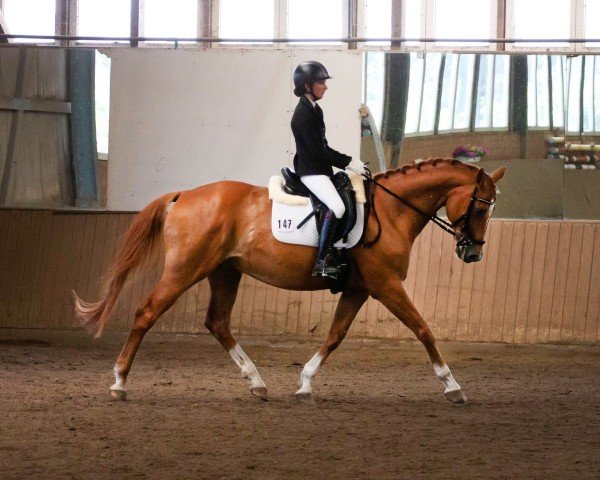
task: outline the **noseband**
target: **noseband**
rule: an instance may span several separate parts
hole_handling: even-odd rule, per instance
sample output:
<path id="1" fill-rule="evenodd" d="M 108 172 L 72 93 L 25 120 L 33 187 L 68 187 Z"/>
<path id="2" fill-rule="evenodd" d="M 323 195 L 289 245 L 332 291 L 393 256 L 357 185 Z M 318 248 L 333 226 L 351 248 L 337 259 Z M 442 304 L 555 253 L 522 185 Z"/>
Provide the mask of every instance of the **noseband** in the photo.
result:
<path id="1" fill-rule="evenodd" d="M 488 200 L 477 196 L 477 184 L 476 184 L 466 211 L 456 221 L 451 223 L 441 218 L 435 213 L 431 215 L 423 211 L 407 200 L 401 197 L 373 179 L 369 170 L 365 168 L 367 173 L 362 175 L 365 179 L 395 198 L 405 205 L 434 223 L 443 230 L 451 234 L 455 239 L 458 247 L 467 247 L 471 245 L 483 245 L 486 241 L 474 239 L 471 229 L 470 222 L 473 210 L 476 202 L 481 202 L 490 205 L 494 205 L 496 200 Z M 363 242 L 362 247 L 368 247 L 377 242 L 381 233 L 381 226 L 374 240 L 367 242 Z M 465 222 L 459 233 L 453 229 L 462 222 Z M 374 201 L 374 196 L 373 194 L 372 207 L 375 214 Z"/>
<path id="2" fill-rule="evenodd" d="M 476 202 L 481 202 L 491 206 L 495 204 L 495 200 L 488 200 L 477 196 L 477 186 L 476 184 L 473 192 L 466 212 L 450 225 L 453 231 L 453 234 L 457 241 L 457 246 L 462 247 L 466 247 L 474 244 L 477 245 L 484 245 L 486 241 L 475 239 L 473 234 L 472 234 L 470 222 L 471 216 Z M 454 228 L 463 221 L 464 225 L 458 233 L 454 231 Z"/>

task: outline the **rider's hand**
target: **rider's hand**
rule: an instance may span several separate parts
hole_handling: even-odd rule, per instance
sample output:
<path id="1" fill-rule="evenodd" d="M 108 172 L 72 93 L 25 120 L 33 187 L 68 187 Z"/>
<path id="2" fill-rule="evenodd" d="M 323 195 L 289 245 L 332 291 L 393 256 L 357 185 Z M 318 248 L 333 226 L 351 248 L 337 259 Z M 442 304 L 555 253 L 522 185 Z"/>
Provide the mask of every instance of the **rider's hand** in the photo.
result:
<path id="1" fill-rule="evenodd" d="M 360 175 L 362 175 L 366 172 L 365 168 L 365 164 L 361 161 L 357 159 L 353 159 L 345 169 L 351 171 Z"/>

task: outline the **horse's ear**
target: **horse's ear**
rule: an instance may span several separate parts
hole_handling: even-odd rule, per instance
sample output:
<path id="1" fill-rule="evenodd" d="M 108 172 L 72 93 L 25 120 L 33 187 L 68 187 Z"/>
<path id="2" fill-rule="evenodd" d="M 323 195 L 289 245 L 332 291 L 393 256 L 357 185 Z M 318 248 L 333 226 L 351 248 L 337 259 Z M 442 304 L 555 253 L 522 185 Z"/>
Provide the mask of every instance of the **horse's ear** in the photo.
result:
<path id="1" fill-rule="evenodd" d="M 504 177 L 506 171 L 506 167 L 502 166 L 490 174 L 490 176 L 494 182 L 495 183 L 496 183 Z"/>
<path id="2" fill-rule="evenodd" d="M 475 183 L 479 185 L 480 185 L 483 178 L 484 174 L 485 173 L 483 168 L 479 168 L 476 176 Z"/>

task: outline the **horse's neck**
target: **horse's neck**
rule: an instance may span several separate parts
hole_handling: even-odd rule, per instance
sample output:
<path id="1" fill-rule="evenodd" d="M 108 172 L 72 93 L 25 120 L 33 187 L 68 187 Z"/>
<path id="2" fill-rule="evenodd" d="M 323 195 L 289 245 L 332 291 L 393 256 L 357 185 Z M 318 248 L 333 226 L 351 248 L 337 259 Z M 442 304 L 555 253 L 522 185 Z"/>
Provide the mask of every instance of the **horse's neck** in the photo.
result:
<path id="1" fill-rule="evenodd" d="M 405 200 L 430 217 L 446 204 L 448 192 L 458 186 L 473 182 L 474 172 L 462 166 L 454 166 L 447 164 L 437 166 L 427 165 L 421 170 L 414 169 L 405 173 L 396 173 L 391 175 L 386 179 L 382 179 L 382 184 Z M 410 236 L 413 241 L 428 223 L 428 218 L 407 206 L 389 196 L 386 203 L 391 207 L 395 200 L 395 208 L 389 208 L 391 222 L 398 223 L 398 227 Z"/>

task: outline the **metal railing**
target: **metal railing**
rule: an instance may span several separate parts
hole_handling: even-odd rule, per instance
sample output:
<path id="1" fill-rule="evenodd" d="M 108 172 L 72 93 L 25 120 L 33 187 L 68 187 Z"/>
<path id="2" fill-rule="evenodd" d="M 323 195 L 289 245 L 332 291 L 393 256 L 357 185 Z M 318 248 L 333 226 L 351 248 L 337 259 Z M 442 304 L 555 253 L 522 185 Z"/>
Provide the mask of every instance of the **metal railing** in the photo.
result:
<path id="1" fill-rule="evenodd" d="M 398 38 L 390 37 L 386 38 L 376 37 L 308 38 L 250 38 L 178 37 L 112 37 L 90 36 L 56 35 L 0 34 L 0 40 L 52 40 L 64 42 L 91 42 L 114 43 L 120 46 L 124 43 L 135 44 L 142 42 L 173 43 L 176 47 L 181 43 L 205 43 L 258 44 L 280 43 L 293 44 L 320 44 L 343 43 L 351 44 L 358 43 L 377 43 L 388 42 L 393 45 L 412 43 L 484 43 L 501 45 L 519 43 L 553 43 L 557 44 L 564 43 L 572 44 L 591 43 L 600 43 L 600 38 L 580 38 L 568 39 L 546 38 L 523 39 L 501 38 L 456 38 L 404 37 Z"/>

